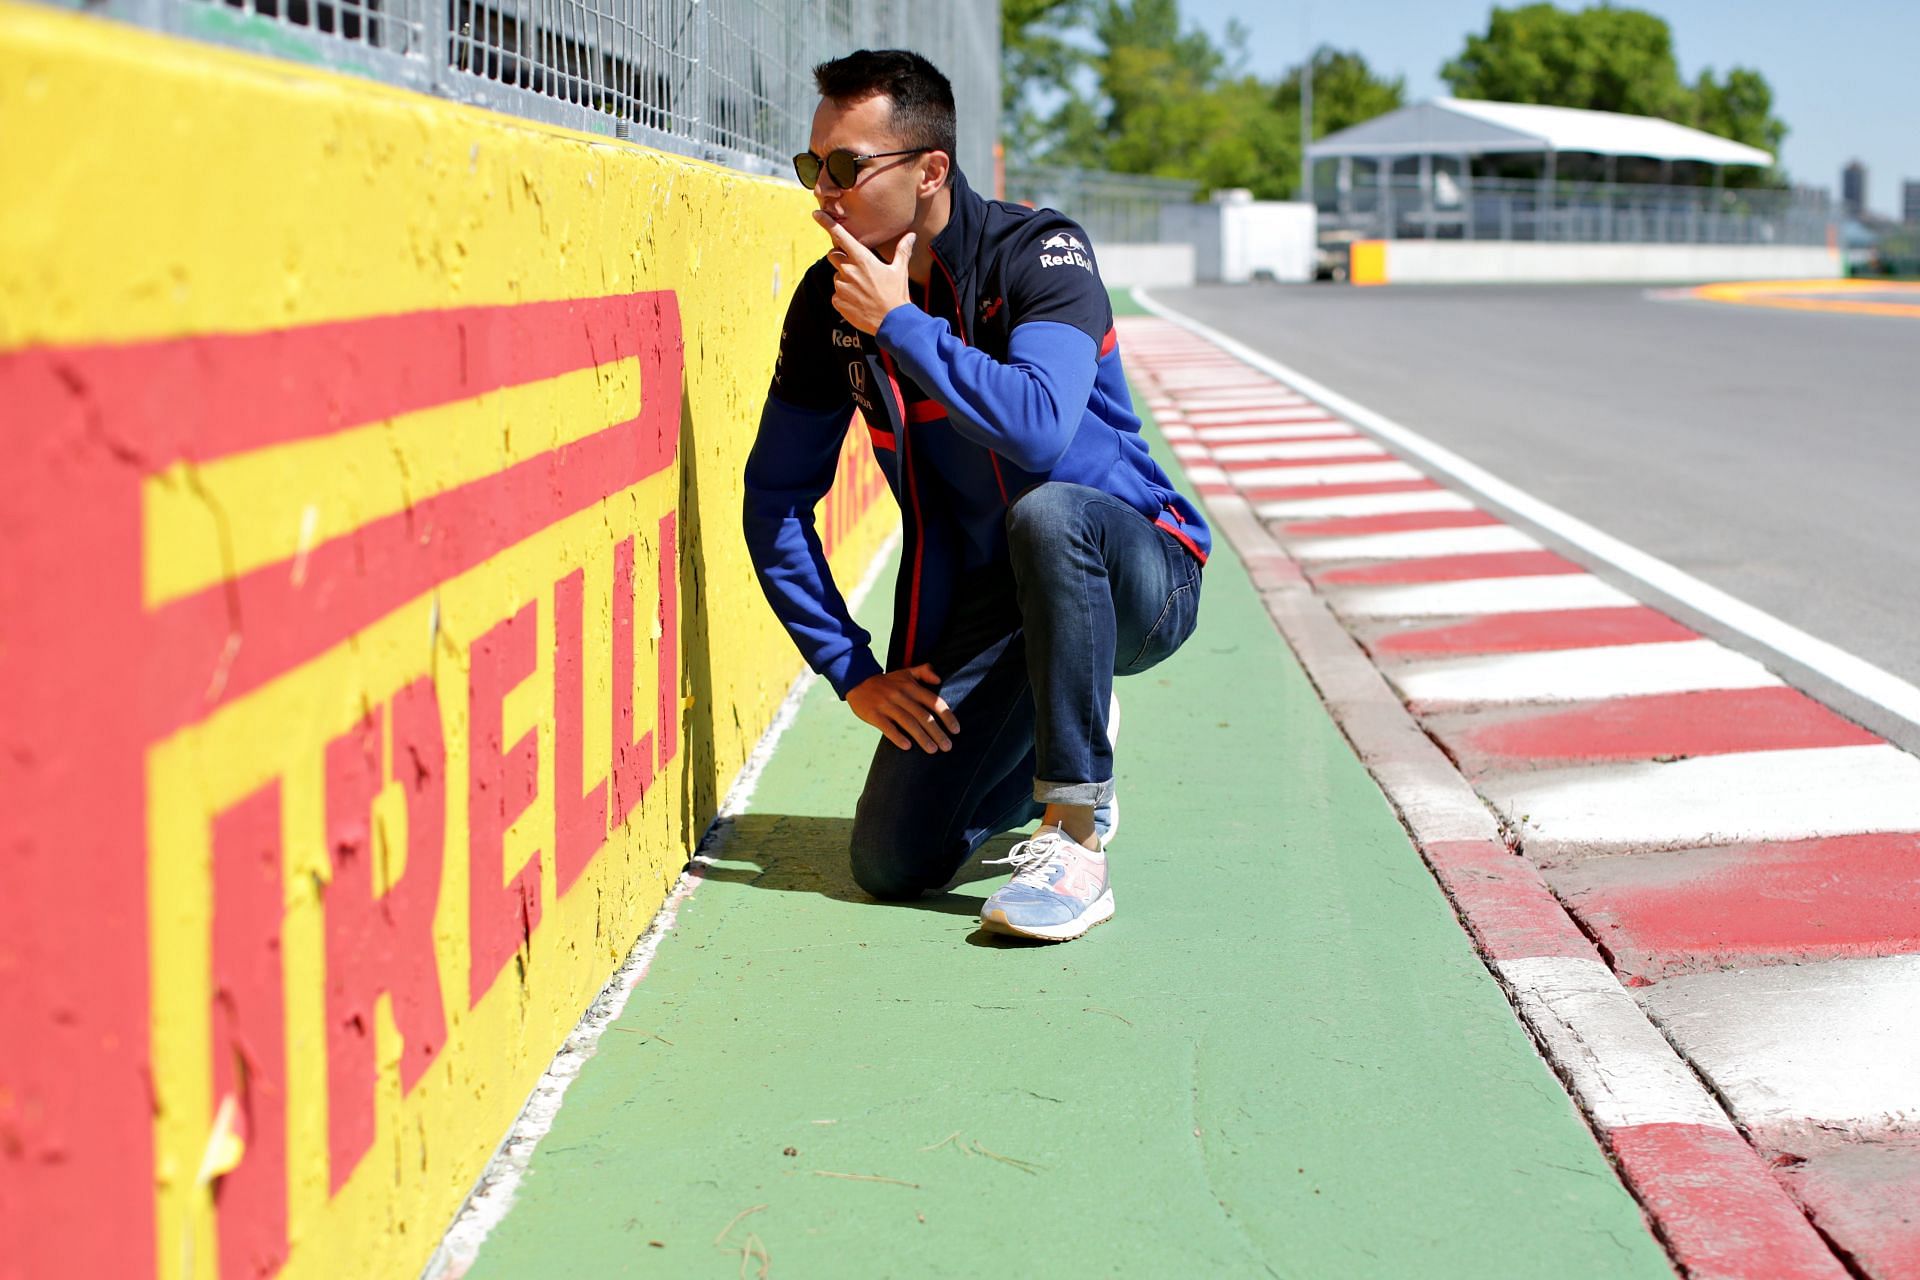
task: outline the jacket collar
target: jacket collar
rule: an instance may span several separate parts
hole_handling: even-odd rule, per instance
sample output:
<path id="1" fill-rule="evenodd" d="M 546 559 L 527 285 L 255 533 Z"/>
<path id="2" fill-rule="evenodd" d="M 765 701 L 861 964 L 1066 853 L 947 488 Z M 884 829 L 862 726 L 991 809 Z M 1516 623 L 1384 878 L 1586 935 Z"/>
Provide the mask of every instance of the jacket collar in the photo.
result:
<path id="1" fill-rule="evenodd" d="M 957 164 L 953 169 L 949 189 L 951 193 L 951 208 L 948 222 L 931 243 L 930 249 L 954 276 L 956 283 L 963 276 L 970 276 L 976 255 L 975 248 L 982 232 L 986 215 L 986 201 L 971 188 Z"/>

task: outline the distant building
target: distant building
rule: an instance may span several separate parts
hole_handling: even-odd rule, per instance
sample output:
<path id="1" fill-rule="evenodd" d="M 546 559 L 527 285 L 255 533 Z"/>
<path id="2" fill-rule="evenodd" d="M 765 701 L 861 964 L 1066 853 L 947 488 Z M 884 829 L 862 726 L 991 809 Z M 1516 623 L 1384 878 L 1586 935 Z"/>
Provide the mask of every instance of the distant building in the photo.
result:
<path id="1" fill-rule="evenodd" d="M 1908 180 L 1903 183 L 1902 222 L 1910 226 L 1920 226 L 1920 181 Z"/>
<path id="2" fill-rule="evenodd" d="M 1843 170 L 1841 180 L 1843 205 L 1848 214 L 1857 218 L 1865 211 L 1867 198 L 1867 170 L 1864 164 L 1857 159 L 1848 163 Z"/>

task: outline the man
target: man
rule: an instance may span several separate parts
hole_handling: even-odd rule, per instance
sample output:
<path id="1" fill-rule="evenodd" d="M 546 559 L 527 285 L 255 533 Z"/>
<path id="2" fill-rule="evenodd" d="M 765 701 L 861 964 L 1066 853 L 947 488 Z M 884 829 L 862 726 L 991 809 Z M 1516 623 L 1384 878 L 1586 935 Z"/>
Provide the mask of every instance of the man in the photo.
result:
<path id="1" fill-rule="evenodd" d="M 1113 829 L 1112 678 L 1148 669 L 1178 648 L 1193 630 L 1209 533 L 1197 510 L 1175 490 L 1141 438 L 1113 336 L 1111 309 L 1084 232 L 1060 214 L 981 199 L 956 170 L 952 88 L 928 60 L 907 51 L 861 51 L 815 68 L 821 100 L 796 173 L 815 194 L 830 248 L 797 285 L 755 446 L 746 467 L 745 534 L 765 595 L 812 668 L 826 678 L 855 714 L 882 733 L 856 810 L 850 858 L 857 883 L 880 899 L 906 899 L 948 887 L 986 838 L 1040 819 L 1040 828 L 1004 860 L 1016 873 L 981 909 L 987 929 L 1042 939 L 1074 939 L 1114 913 L 1105 849 Z M 903 515 L 904 536 L 888 662 L 883 670 L 832 581 L 812 522 L 856 406 Z"/>

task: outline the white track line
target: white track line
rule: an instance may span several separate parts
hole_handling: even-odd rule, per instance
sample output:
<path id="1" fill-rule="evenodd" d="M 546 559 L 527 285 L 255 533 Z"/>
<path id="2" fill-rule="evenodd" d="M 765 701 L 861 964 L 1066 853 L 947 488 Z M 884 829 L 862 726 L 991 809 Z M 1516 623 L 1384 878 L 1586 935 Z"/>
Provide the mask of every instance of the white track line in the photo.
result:
<path id="1" fill-rule="evenodd" d="M 1641 993 L 1647 1007 L 1747 1125 L 1824 1123 L 1871 1128 L 1920 1122 L 1920 956 L 1906 955 L 1709 973 L 1668 979 Z"/>
<path id="2" fill-rule="evenodd" d="M 1356 434 L 1331 440 L 1305 440 L 1219 444 L 1208 442 L 1208 446 L 1217 462 L 1277 461 L 1322 458 L 1381 456 L 1386 454 L 1385 448 L 1369 438 Z"/>
<path id="3" fill-rule="evenodd" d="M 1545 1043 L 1551 1058 L 1569 1072 L 1571 1089 L 1602 1130 L 1657 1123 L 1676 1123 L 1731 1129 L 1728 1118 L 1603 963 L 1587 958 L 1540 957 L 1496 961 L 1495 969 L 1512 990 L 1523 1016 Z"/>
<path id="4" fill-rule="evenodd" d="M 1282 521 L 1409 513 L 1474 510 L 1474 505 L 1467 497 L 1437 488 L 1396 493 L 1360 494 L 1272 501 L 1259 504 L 1256 510 L 1261 519 Z"/>
<path id="5" fill-rule="evenodd" d="M 1571 574 L 1465 580 L 1439 583 L 1332 590 L 1329 594 L 1334 611 L 1348 618 L 1436 617 L 1631 605 L 1639 602 L 1591 575 Z"/>
<path id="6" fill-rule="evenodd" d="M 1407 699 L 1422 702 L 1555 702 L 1714 690 L 1772 687 L 1782 682 L 1759 663 L 1709 640 L 1702 640 L 1481 656 L 1414 662 L 1384 672 Z"/>
<path id="7" fill-rule="evenodd" d="M 1670 849 L 1734 843 L 1807 839 L 1846 834 L 1920 830 L 1920 760 L 1889 744 L 1711 755 L 1663 763 L 1576 767 L 1486 778 L 1477 785 L 1494 807 L 1516 821 L 1528 845 L 1601 849 Z"/>
<path id="8" fill-rule="evenodd" d="M 1287 540 L 1290 552 L 1296 559 L 1308 562 L 1353 559 L 1417 559 L 1469 554 L 1484 554 L 1539 550 L 1542 544 L 1509 525 L 1485 525 L 1468 527 L 1402 531 L 1331 537 L 1310 537 Z"/>
<path id="9" fill-rule="evenodd" d="M 1255 486 L 1314 486 L 1327 484 L 1366 483 L 1424 479 L 1422 473 L 1406 463 L 1395 460 L 1319 466 L 1254 468 L 1233 472 L 1233 478 L 1242 489 Z"/>
<path id="10" fill-rule="evenodd" d="M 1133 295 L 1148 311 L 1211 341 L 1256 369 L 1267 373 L 1486 498 L 1673 599 L 1737 631 L 1912 724 L 1920 725 L 1920 687 L 1732 596 L 1544 502 L 1417 433 L 1228 336 L 1165 307 L 1138 288 Z"/>

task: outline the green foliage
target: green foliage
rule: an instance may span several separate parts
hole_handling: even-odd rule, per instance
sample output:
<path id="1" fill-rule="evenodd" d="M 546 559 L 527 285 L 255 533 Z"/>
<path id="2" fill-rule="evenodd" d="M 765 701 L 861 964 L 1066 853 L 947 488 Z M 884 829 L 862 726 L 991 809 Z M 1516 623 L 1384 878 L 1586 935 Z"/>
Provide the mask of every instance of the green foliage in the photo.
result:
<path id="1" fill-rule="evenodd" d="M 1772 90 L 1758 71 L 1734 67 L 1720 80 L 1708 69 L 1690 87 L 1681 78 L 1667 21 L 1642 10 L 1604 6 L 1568 12 L 1546 2 L 1508 9 L 1494 8 L 1485 34 L 1469 35 L 1462 53 L 1442 66 L 1440 75 L 1457 98 L 1543 104 L 1652 116 L 1670 120 L 1777 153 L 1788 129 L 1772 112 Z M 1729 186 L 1782 182 L 1780 173 L 1735 169 L 1726 171 Z"/>
<path id="2" fill-rule="evenodd" d="M 1089 59 L 1086 51 L 1070 37 L 1090 9 L 1090 0 L 1001 0 L 1002 102 L 1003 131 L 1008 152 L 1021 158 L 1031 153 L 1050 127 L 1037 100 L 1052 90 L 1067 88 Z"/>
<path id="3" fill-rule="evenodd" d="M 1183 27 L 1176 0 L 1001 0 L 1004 48 L 1020 51 L 1006 60 L 1005 98 L 1009 106 L 1009 152 L 1015 159 L 1199 181 L 1207 189 L 1246 187 L 1265 200 L 1294 195 L 1300 174 L 1300 69 L 1275 82 L 1245 73 L 1245 30 L 1233 23 L 1219 45 L 1197 28 Z M 1359 54 L 1320 49 L 1314 55 L 1314 133 L 1316 137 L 1404 105 L 1404 83 L 1375 77 Z M 1068 10 L 1091 18 L 1090 38 L 1075 60 L 1046 61 L 1027 52 L 1048 39 L 1073 44 L 1057 20 Z M 1044 96 L 1054 103 L 1043 116 L 1032 108 Z"/>
<path id="4" fill-rule="evenodd" d="M 1681 119 L 1688 112 L 1688 92 L 1680 76 L 1669 29 L 1663 18 L 1637 10 L 1607 7 L 1568 12 L 1546 2 L 1509 9 L 1494 8 L 1485 35 L 1469 35 L 1463 54 L 1445 64 L 1440 74 L 1455 96 L 1484 100 L 1555 105 Z"/>

